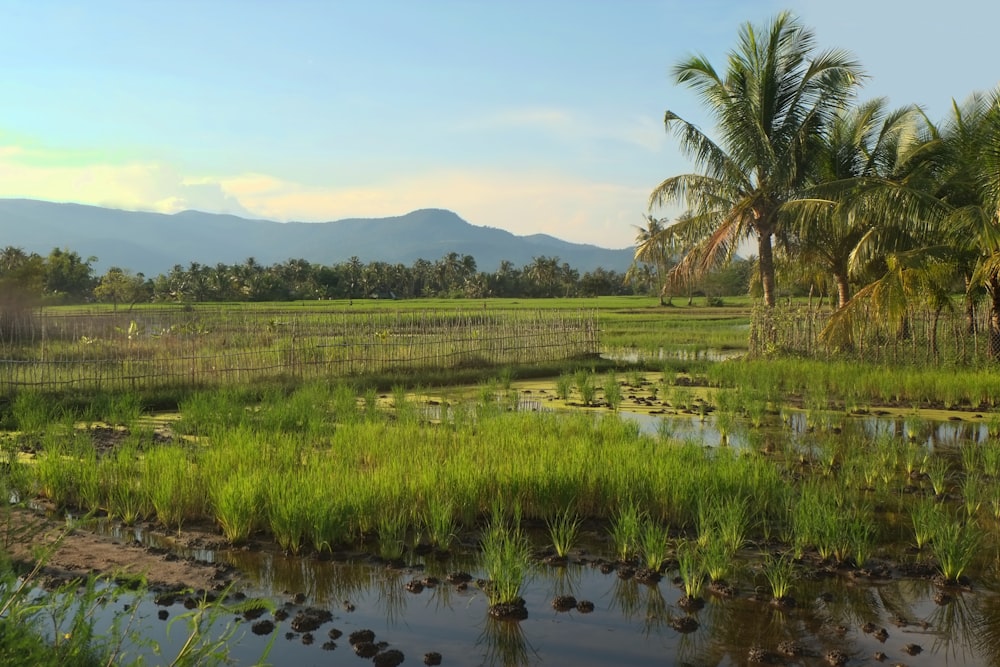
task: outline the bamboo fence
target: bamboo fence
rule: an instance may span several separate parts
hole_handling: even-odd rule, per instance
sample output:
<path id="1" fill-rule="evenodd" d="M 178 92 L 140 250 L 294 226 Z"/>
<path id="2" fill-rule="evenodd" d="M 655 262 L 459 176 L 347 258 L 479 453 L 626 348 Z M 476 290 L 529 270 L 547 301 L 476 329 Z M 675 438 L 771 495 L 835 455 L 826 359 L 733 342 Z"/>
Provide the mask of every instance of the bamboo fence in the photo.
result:
<path id="1" fill-rule="evenodd" d="M 752 356 L 766 356 L 774 354 L 789 354 L 821 359 L 851 359 L 876 364 L 899 365 L 949 365 L 973 367 L 995 364 L 996 360 L 990 358 L 990 334 L 988 313 L 976 311 L 971 320 L 959 310 L 912 310 L 898 321 L 888 322 L 871 313 L 852 319 L 851 325 L 835 339 L 823 332 L 833 315 L 831 311 L 779 306 L 771 309 L 757 307 L 751 317 L 749 351 Z"/>
<path id="2" fill-rule="evenodd" d="M 252 308 L 170 309 L 127 312 L 38 313 L 8 314 L 0 338 L 0 394 L 10 394 L 22 388 L 143 389 L 167 386 L 211 386 L 246 383 L 272 378 L 305 379 L 347 377 L 432 368 L 497 367 L 561 360 L 596 354 L 599 350 L 597 312 L 503 310 L 366 312 L 273 310 Z"/>

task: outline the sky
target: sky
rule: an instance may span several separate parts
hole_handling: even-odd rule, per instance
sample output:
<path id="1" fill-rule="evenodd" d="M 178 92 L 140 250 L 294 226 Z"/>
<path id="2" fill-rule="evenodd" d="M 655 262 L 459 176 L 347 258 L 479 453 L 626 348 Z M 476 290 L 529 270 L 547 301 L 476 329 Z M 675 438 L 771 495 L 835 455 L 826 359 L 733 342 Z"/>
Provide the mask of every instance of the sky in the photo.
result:
<path id="1" fill-rule="evenodd" d="M 997 88 L 1000 78 L 994 44 L 1000 4 L 974 0 L 786 0 L 291 0 L 142 0 L 106 1 L 0 0 L 4 18 L 0 26 L 0 195 L 170 213 L 190 209 L 283 221 L 311 222 L 400 215 L 419 208 L 448 208 L 470 222 L 523 235 L 543 232 L 565 240 L 614 248 L 629 247 L 645 218 L 649 193 L 664 178 L 693 170 L 661 122 L 668 108 L 712 134 L 711 118 L 692 92 L 671 82 L 670 66 L 701 53 L 721 70 L 743 23 L 763 24 L 786 8 L 815 32 L 819 48 L 847 48 L 869 75 L 858 99 L 886 96 L 894 107 L 916 102 L 935 120 L 944 119 L 953 100 Z M 677 211 L 653 210 L 659 218 Z"/>

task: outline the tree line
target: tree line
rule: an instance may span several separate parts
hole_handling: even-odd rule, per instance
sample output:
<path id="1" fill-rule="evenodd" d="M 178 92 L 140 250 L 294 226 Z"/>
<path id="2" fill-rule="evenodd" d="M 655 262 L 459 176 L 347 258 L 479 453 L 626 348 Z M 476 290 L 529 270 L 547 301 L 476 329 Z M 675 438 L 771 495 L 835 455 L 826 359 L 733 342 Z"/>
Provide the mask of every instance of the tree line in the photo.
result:
<path id="1" fill-rule="evenodd" d="M 776 305 L 779 293 L 803 287 L 835 295 L 837 311 L 826 334 L 830 340 L 845 336 L 852 322 L 865 317 L 887 322 L 904 334 L 909 312 L 918 307 L 936 312 L 954 307 L 954 294 L 961 294 L 970 327 L 978 303 L 987 303 L 995 357 L 1000 355 L 1000 90 L 973 93 L 963 102 L 953 102 L 946 119 L 934 123 L 917 104 L 892 108 L 886 99 L 858 100 L 866 72 L 850 53 L 837 49 L 819 49 L 813 32 L 786 11 L 761 26 L 745 23 L 721 70 L 701 56 L 688 57 L 672 67 L 673 82 L 694 91 L 715 122 L 709 132 L 669 110 L 664 113 L 665 130 L 675 135 L 681 151 L 692 160 L 694 171 L 665 178 L 650 194 L 649 208 L 672 207 L 681 212 L 674 219 L 650 217 L 638 233 L 636 256 L 655 266 L 661 290 L 675 288 L 729 261 L 740 244 L 755 243 L 757 259 L 752 287 L 767 307 Z"/>
<path id="2" fill-rule="evenodd" d="M 336 299 L 449 297 L 454 298 L 479 298 L 500 297 L 533 298 L 647 294 L 656 289 L 656 271 L 649 265 L 639 265 L 625 274 L 601 268 L 581 273 L 556 257 L 540 256 L 520 268 L 506 260 L 493 272 L 479 271 L 474 257 L 451 252 L 436 261 L 418 259 L 409 266 L 378 261 L 363 263 L 357 257 L 328 266 L 296 258 L 266 266 L 249 257 L 243 263 L 206 265 L 191 261 L 187 266 L 178 264 L 166 273 L 151 278 L 116 266 L 97 276 L 93 267 L 97 257 L 83 258 L 72 250 L 55 248 L 46 257 L 9 246 L 0 251 L 0 291 L 8 302 L 15 294 L 20 302 L 59 304 L 103 302 L 126 306 L 147 302 L 249 302 Z M 731 270 L 720 277 L 705 278 L 698 286 L 698 292 L 716 296 L 746 293 L 748 270 Z"/>

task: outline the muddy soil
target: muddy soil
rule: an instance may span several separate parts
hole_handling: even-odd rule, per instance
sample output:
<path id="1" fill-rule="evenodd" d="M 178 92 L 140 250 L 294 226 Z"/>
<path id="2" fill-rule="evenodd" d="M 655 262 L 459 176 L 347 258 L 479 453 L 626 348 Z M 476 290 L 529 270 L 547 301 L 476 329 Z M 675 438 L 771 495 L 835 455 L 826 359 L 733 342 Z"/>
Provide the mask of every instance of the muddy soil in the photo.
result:
<path id="1" fill-rule="evenodd" d="M 96 574 L 112 577 L 144 577 L 150 586 L 171 589 L 220 590 L 233 583 L 237 573 L 230 566 L 210 563 L 190 558 L 181 558 L 168 550 L 142 546 L 136 542 L 104 534 L 79 526 L 69 527 L 66 521 L 60 521 L 36 510 L 15 507 L 10 509 L 9 520 L 4 522 L 6 548 L 15 561 L 30 568 L 40 560 L 43 564 L 41 581 L 50 586 L 66 580 Z M 209 530 L 195 527 L 180 534 L 173 533 L 170 538 L 184 549 L 206 548 L 218 542 L 219 537 Z"/>

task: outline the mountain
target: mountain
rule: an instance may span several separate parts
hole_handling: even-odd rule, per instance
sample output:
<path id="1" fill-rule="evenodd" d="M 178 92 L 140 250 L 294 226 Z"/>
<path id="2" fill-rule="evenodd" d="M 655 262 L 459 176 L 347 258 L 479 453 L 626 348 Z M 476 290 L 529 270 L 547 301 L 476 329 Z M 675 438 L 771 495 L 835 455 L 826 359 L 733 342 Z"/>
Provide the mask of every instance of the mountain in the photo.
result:
<path id="1" fill-rule="evenodd" d="M 171 215 L 23 199 L 0 199 L 0 247 L 13 246 L 45 256 L 55 247 L 72 249 L 82 257 L 97 256 L 97 273 L 115 265 L 151 276 L 168 272 L 176 263 L 186 267 L 191 261 L 207 265 L 240 263 L 251 257 L 264 266 L 296 258 L 330 266 L 356 256 L 364 263 L 380 261 L 410 265 L 417 259 L 437 260 L 451 252 L 475 257 L 479 271 L 493 272 L 504 259 L 521 268 L 539 256 L 556 256 L 582 273 L 598 267 L 624 272 L 632 262 L 632 248 L 615 250 L 564 241 L 545 234 L 518 236 L 503 230 L 470 224 L 451 211 L 425 208 L 397 217 L 343 220 L 317 223 L 278 222 L 191 211 Z"/>

